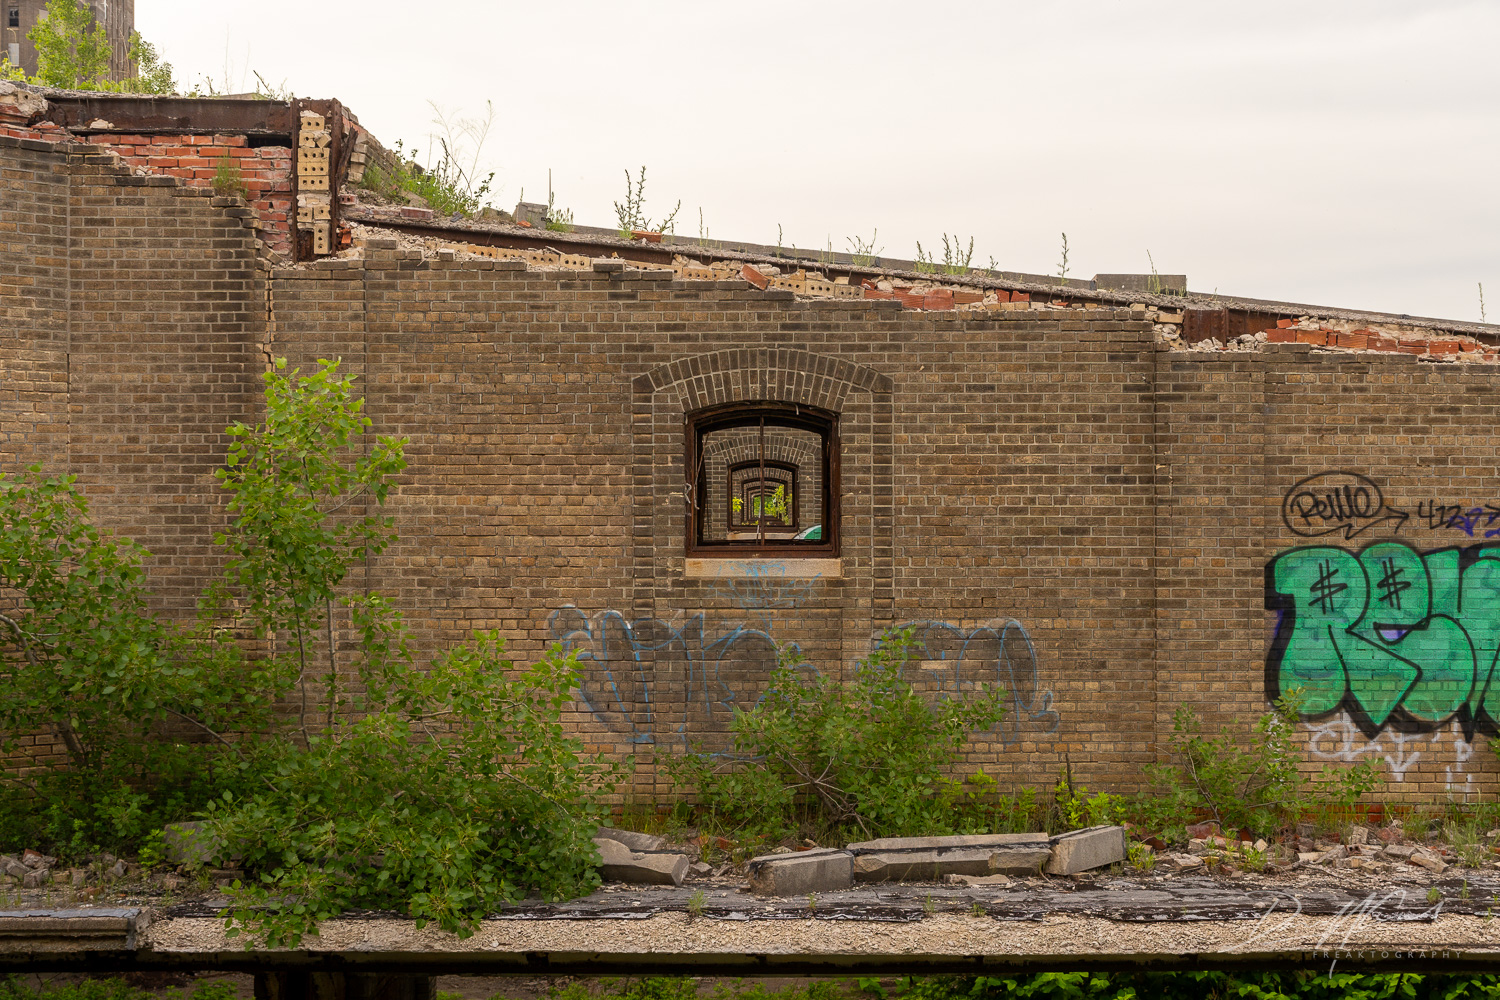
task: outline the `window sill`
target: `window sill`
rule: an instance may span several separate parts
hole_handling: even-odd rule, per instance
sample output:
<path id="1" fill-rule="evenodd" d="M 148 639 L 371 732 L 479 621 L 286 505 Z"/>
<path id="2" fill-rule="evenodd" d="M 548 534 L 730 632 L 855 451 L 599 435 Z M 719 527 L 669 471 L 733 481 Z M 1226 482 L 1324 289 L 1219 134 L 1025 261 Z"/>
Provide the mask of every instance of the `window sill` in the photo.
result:
<path id="1" fill-rule="evenodd" d="M 691 557 L 685 558 L 683 579 L 843 579 L 841 558 L 773 557 L 759 558 L 716 557 L 712 558 Z"/>

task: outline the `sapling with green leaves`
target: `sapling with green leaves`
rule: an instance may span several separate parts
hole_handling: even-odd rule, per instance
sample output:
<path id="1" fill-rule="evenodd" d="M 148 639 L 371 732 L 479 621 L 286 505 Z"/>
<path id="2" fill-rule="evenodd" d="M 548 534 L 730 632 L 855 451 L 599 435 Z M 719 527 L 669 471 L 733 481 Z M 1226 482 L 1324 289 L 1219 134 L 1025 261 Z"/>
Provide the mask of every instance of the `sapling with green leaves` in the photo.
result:
<path id="1" fill-rule="evenodd" d="M 286 374 L 286 359 L 279 359 L 265 376 L 265 414 L 257 424 L 236 423 L 227 430 L 232 440 L 219 480 L 233 494 L 227 509 L 234 516 L 229 528 L 215 539 L 229 551 L 225 583 L 210 592 L 210 605 L 226 609 L 233 603 L 244 610 L 256 638 L 269 644 L 265 669 L 275 676 L 288 677 L 301 702 L 301 732 L 307 737 L 309 693 L 314 677 L 321 673 L 327 687 L 324 716 L 330 727 L 337 722 L 339 669 L 334 632 L 334 604 L 349 570 L 380 552 L 395 538 L 393 520 L 374 509 L 383 503 L 405 463 L 401 440 L 381 437 L 364 454 L 348 460 L 344 451 L 371 423 L 351 388 L 356 376 L 339 374 L 339 362 L 320 361 L 317 371 L 299 378 L 300 369 Z"/>

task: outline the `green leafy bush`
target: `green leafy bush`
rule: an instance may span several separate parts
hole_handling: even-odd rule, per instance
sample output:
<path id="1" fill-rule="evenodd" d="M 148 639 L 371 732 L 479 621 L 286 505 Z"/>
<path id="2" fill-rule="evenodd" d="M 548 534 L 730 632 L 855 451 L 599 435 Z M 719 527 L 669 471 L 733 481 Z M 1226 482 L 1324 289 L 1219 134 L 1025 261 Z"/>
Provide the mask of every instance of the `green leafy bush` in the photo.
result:
<path id="1" fill-rule="evenodd" d="M 212 828 L 259 878 L 233 889 L 232 934 L 246 927 L 271 944 L 293 946 L 321 920 L 353 908 L 394 909 L 466 936 L 484 915 L 535 890 L 550 899 L 577 896 L 598 886 L 597 855 L 590 841 L 603 814 L 596 793 L 611 788 L 617 770 L 595 759 L 563 727 L 560 714 L 578 680 L 573 660 L 555 653 L 513 681 L 500 639 L 488 633 L 438 659 L 429 672 L 415 669 L 398 624 L 376 600 L 361 608 L 361 628 L 385 633 L 365 648 L 380 650 L 361 665 L 361 678 L 372 693 L 351 722 L 324 731 L 303 748 L 283 747 L 269 771 L 270 785 L 241 798 L 227 795 L 209 811 Z"/>
<path id="2" fill-rule="evenodd" d="M 1381 776 L 1376 760 L 1366 760 L 1345 768 L 1323 767 L 1319 780 L 1312 781 L 1300 767 L 1301 755 L 1295 741 L 1299 693 L 1291 690 L 1255 723 L 1249 741 L 1236 738 L 1226 726 L 1213 737 L 1201 734 L 1199 719 L 1184 705 L 1174 714 L 1174 729 L 1166 744 L 1170 761 L 1145 767 L 1156 788 L 1132 802 L 1130 810 L 1143 827 L 1161 832 L 1167 840 L 1181 839 L 1185 826 L 1204 814 L 1229 832 L 1245 828 L 1262 837 L 1309 810 L 1332 805 L 1347 808 L 1378 784 Z"/>
<path id="3" fill-rule="evenodd" d="M 110 535 L 89 522 L 87 504 L 70 477 L 47 477 L 36 466 L 18 478 L 0 475 L 0 589 L 13 595 L 0 608 L 0 641 L 8 693 L 0 702 L 0 749 L 14 752 L 22 735 L 51 732 L 67 751 L 68 767 L 28 774 L 0 772 L 0 830 L 10 842 L 49 843 L 69 856 L 99 847 L 120 847 L 203 806 L 214 793 L 243 779 L 239 767 L 224 761 L 224 745 L 216 732 L 265 726 L 274 695 L 245 664 L 225 632 L 193 625 L 174 627 L 160 622 L 148 609 L 142 566 L 149 553 L 128 540 Z"/>
<path id="4" fill-rule="evenodd" d="M 954 834 L 1033 832 L 1041 829 L 1045 821 L 1046 809 L 1038 800 L 1037 791 L 1034 787 L 1023 787 L 1013 796 L 999 795 L 997 780 L 981 769 L 960 781 L 942 779 L 939 815 L 947 815 L 946 824 Z"/>
<path id="5" fill-rule="evenodd" d="M 727 756 L 690 753 L 663 762 L 676 781 L 695 786 L 709 812 L 737 827 L 773 833 L 790 831 L 800 820 L 821 835 L 845 829 L 872 836 L 947 832 L 951 827 L 942 776 L 953 765 L 972 731 L 989 729 L 1003 716 L 1002 691 L 976 690 L 965 697 L 929 705 L 902 676 L 910 641 L 909 633 L 891 633 L 845 681 L 802 669 L 794 657 L 779 665 L 762 700 L 749 710 L 737 710 L 732 721 L 733 749 Z"/>

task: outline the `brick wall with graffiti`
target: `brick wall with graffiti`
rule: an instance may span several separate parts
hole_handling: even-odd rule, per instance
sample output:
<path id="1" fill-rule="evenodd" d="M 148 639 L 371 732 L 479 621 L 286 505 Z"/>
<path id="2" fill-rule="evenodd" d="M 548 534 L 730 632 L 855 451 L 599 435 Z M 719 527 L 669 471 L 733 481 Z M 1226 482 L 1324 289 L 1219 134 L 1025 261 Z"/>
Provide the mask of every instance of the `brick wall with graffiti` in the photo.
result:
<path id="1" fill-rule="evenodd" d="M 1367 358 L 1338 358 L 1287 344 L 1254 364 L 1174 362 L 1163 367 L 1157 399 L 1170 405 L 1159 430 L 1158 538 L 1164 540 L 1158 571 L 1158 705 L 1191 704 L 1214 724 L 1233 724 L 1287 693 L 1298 701 L 1310 769 L 1327 762 L 1381 761 L 1387 778 L 1381 798 L 1466 801 L 1495 792 L 1497 761 L 1490 744 L 1500 719 L 1500 686 L 1491 683 L 1500 643 L 1500 464 L 1479 430 L 1500 416 L 1492 380 L 1444 366 Z"/>
<path id="2" fill-rule="evenodd" d="M 558 642 L 578 652 L 585 673 L 572 720 L 594 745 L 642 760 L 641 794 L 667 793 L 652 777 L 653 754 L 722 744 L 731 712 L 760 698 L 780 650 L 796 646 L 812 670 L 847 673 L 892 625 L 915 630 L 911 680 L 935 700 L 983 683 L 1006 688 L 1005 720 L 973 741 L 964 764 L 1015 785 L 1050 786 L 1066 762 L 1088 786 L 1135 791 L 1181 704 L 1241 732 L 1281 693 L 1298 688 L 1309 761 L 1382 759 L 1390 794 L 1433 801 L 1495 792 L 1493 665 L 1500 645 L 1500 466 L 1486 431 L 1500 421 L 1495 369 L 1403 354 L 1325 354 L 1306 344 L 1269 344 L 1260 352 L 1177 352 L 1158 345 L 1144 313 L 1108 308 L 936 315 L 878 300 L 796 301 L 791 294 L 598 260 L 585 269 L 528 267 L 523 261 L 434 259 L 389 244 L 328 264 L 257 269 L 252 235 L 221 257 L 181 257 L 182 237 L 166 230 L 125 249 L 103 224 L 61 286 L 12 282 L 23 326 L 0 332 L 0 366 L 29 377 L 0 390 L 0 469 L 37 462 L 78 476 L 101 523 L 144 544 L 162 608 L 187 614 L 219 557 L 211 539 L 227 517 L 213 471 L 223 457 L 222 426 L 255 415 L 259 373 L 273 354 L 305 368 L 333 356 L 360 379 L 373 432 L 404 437 L 409 464 L 389 505 L 401 537 L 350 579 L 392 596 L 427 651 L 494 628 L 522 661 Z M 695 560 L 688 556 L 687 417 L 707 407 L 769 400 L 837 415 L 838 479 L 820 480 L 837 503 L 838 549 L 817 559 Z M 7 154 L 28 168 L 0 216 L 47 218 L 73 184 L 125 222 L 143 195 L 103 168 L 69 180 L 43 150 Z M 237 324 L 190 326 L 178 314 L 219 315 L 221 287 Z M 225 232 L 241 223 L 211 215 L 207 197 L 189 207 Z"/>

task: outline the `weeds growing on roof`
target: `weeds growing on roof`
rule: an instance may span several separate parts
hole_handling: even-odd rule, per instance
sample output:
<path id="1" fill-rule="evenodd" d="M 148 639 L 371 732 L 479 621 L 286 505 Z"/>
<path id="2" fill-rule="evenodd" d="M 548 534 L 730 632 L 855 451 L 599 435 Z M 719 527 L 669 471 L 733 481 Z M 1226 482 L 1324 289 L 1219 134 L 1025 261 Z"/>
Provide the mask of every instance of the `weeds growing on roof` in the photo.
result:
<path id="1" fill-rule="evenodd" d="M 884 247 L 876 248 L 876 243 L 879 229 L 873 230 L 871 239 L 867 242 L 858 236 L 846 237 L 846 241 L 849 245 L 852 261 L 857 266 L 872 266 L 883 251 Z"/>
<path id="2" fill-rule="evenodd" d="M 954 234 L 950 240 L 950 235 L 946 233 L 942 235 L 943 243 L 943 252 L 941 265 L 926 252 L 918 240 L 917 245 L 917 255 L 916 270 L 923 273 L 936 273 L 940 271 L 945 274 L 960 275 L 968 273 L 974 250 L 974 240 L 972 236 L 966 249 L 962 245 L 961 238 Z"/>
<path id="3" fill-rule="evenodd" d="M 1059 282 L 1065 284 L 1069 267 L 1069 250 L 1067 234 L 1063 231 L 1061 245 L 1061 260 L 1059 263 Z"/>
<path id="4" fill-rule="evenodd" d="M 555 207 L 555 195 L 552 185 L 552 172 L 549 167 L 548 176 L 548 200 L 545 221 L 545 228 L 550 231 L 571 232 L 573 228 L 573 214 L 571 209 L 563 210 Z"/>
<path id="5" fill-rule="evenodd" d="M 625 202 L 614 202 L 620 234 L 624 238 L 628 239 L 633 231 L 656 232 L 667 234 L 675 231 L 675 218 L 681 206 L 680 198 L 670 215 L 653 224 L 644 210 L 644 187 L 647 169 L 642 164 L 638 181 L 634 179 L 626 168 L 627 185 Z"/>

